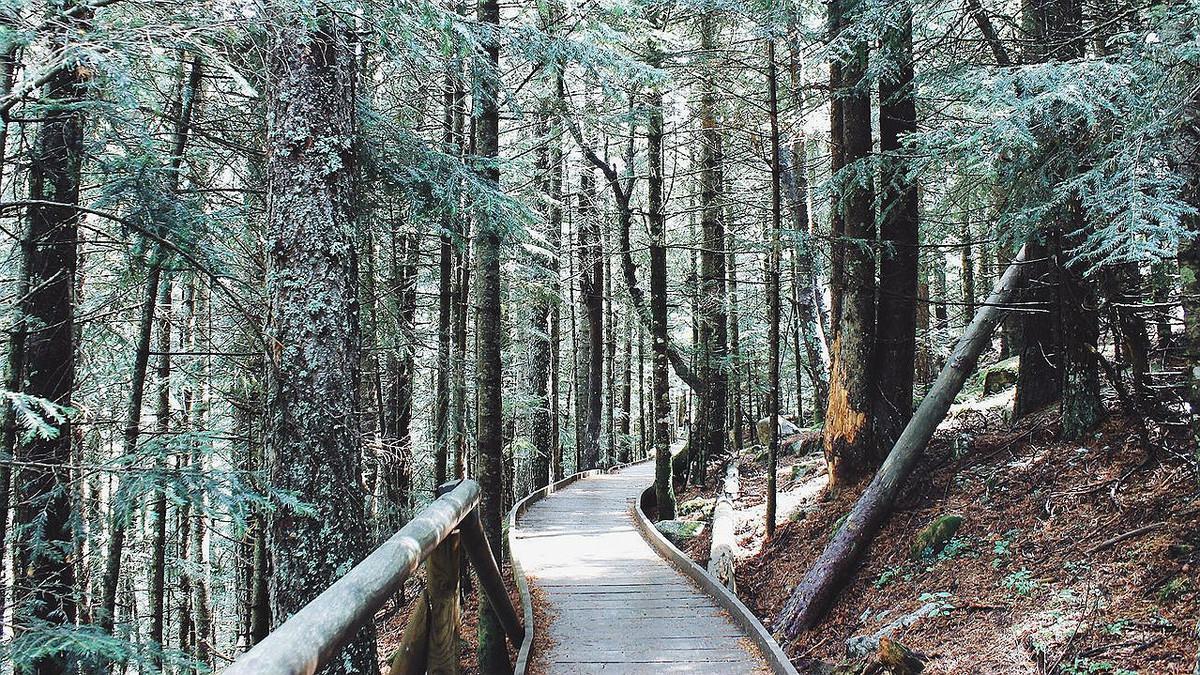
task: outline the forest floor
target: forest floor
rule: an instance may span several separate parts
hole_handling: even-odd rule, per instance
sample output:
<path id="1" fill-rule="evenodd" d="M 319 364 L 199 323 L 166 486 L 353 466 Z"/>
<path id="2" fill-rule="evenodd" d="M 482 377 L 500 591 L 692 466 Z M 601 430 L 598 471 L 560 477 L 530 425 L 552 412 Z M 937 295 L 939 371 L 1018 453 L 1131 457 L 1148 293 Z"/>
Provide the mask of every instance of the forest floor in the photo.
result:
<path id="1" fill-rule="evenodd" d="M 398 648 L 407 625 L 424 587 L 424 575 L 423 570 L 406 581 L 403 603 L 397 597 L 375 616 L 375 625 L 377 633 L 377 656 L 381 673 L 389 673 L 391 660 Z M 459 648 L 460 675 L 480 675 L 476 653 L 478 616 L 478 585 L 472 576 L 472 583 L 463 596 Z M 505 565 L 501 572 L 512 601 L 520 613 L 522 605 L 509 567 Z M 515 660 L 520 645 L 509 644 L 510 659 Z M 540 615 L 544 610 L 539 608 L 535 599 L 535 621 L 544 626 Z M 541 634 L 535 633 L 535 654 L 538 650 L 538 638 Z"/>
<path id="2" fill-rule="evenodd" d="M 1136 426 L 1114 411 L 1083 443 L 1056 442 L 1057 416 L 1050 410 L 1010 426 L 1004 419 L 1012 390 L 989 399 L 961 402 L 930 446 L 886 527 L 820 627 L 783 647 L 802 672 L 816 672 L 847 659 L 849 640 L 884 632 L 927 658 L 926 673 L 1041 673 L 1057 675 L 1092 673 L 1192 673 L 1196 650 L 1196 622 L 1200 612 L 1200 509 L 1193 466 L 1179 453 L 1161 450 L 1151 456 L 1139 445 Z M 780 525 L 773 541 L 764 542 L 765 463 L 752 447 L 743 453 L 740 468 L 738 594 L 768 627 L 858 495 L 827 496 L 825 470 L 818 443 L 791 444 L 810 451 L 781 458 L 778 475 Z M 961 528 L 939 554 L 914 557 L 910 550 L 917 532 L 942 515 L 962 516 Z M 689 488 L 680 494 L 681 518 L 708 519 L 714 489 Z M 709 540 L 706 532 L 685 547 L 697 562 L 707 563 Z"/>

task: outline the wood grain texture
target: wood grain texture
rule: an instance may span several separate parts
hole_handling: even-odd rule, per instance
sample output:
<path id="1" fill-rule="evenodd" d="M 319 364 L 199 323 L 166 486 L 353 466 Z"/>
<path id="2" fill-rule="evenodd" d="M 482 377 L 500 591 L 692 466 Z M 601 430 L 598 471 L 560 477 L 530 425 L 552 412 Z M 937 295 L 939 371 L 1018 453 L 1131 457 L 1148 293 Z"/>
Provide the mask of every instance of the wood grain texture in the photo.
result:
<path id="1" fill-rule="evenodd" d="M 630 518 L 629 502 L 653 481 L 653 463 L 632 465 L 616 473 L 590 476 L 535 503 L 517 519 L 517 527 L 510 540 L 513 556 L 520 561 L 531 584 L 542 589 L 551 623 L 536 628 L 546 632 L 553 646 L 541 658 L 550 673 L 770 673 L 743 629 L 735 625 L 725 610 L 655 552 L 643 538 Z"/>

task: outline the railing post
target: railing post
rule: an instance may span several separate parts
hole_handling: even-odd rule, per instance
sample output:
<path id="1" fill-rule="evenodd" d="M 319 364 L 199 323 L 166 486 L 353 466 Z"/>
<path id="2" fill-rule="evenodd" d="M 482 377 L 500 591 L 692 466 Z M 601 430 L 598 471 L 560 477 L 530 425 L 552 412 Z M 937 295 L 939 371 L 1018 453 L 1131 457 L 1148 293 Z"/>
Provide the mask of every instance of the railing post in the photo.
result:
<path id="1" fill-rule="evenodd" d="M 460 594 L 462 561 L 459 530 L 454 530 L 433 550 L 425 561 L 426 585 L 404 631 L 399 648 L 393 659 L 388 675 L 422 675 L 427 672 L 438 675 L 459 675 L 461 668 L 459 661 L 459 641 L 461 622 Z M 444 483 L 436 489 L 435 496 L 439 498 L 459 485 L 461 481 Z"/>
<path id="2" fill-rule="evenodd" d="M 433 674 L 459 675 L 460 671 L 459 654 L 459 638 L 461 622 L 460 593 L 460 534 L 456 531 L 448 536 L 430 557 L 427 563 L 427 591 L 429 595 L 430 615 L 428 642 L 428 673 Z"/>
<path id="3" fill-rule="evenodd" d="M 524 629 L 513 605 L 482 526 L 478 507 L 461 520 L 460 526 L 467 555 L 477 575 L 482 592 L 486 595 L 506 634 L 514 645 L 520 645 L 524 637 Z"/>

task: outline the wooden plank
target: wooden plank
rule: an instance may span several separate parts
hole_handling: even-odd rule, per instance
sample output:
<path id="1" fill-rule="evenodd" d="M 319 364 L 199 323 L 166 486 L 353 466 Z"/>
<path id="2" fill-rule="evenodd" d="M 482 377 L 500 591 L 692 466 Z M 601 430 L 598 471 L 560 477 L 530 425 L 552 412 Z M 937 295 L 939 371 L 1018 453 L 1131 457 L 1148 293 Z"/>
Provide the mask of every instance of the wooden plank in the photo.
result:
<path id="1" fill-rule="evenodd" d="M 723 674 L 769 672 L 757 650 L 748 647 L 747 633 L 711 598 L 657 554 L 647 543 L 630 518 L 629 504 L 653 479 L 653 465 L 645 464 L 625 468 L 619 473 L 590 476 L 540 500 L 518 518 L 511 546 L 533 586 L 538 589 L 553 620 L 545 629 L 553 646 L 540 659 L 548 665 L 550 673 L 622 673 L 627 675 L 677 673 Z"/>

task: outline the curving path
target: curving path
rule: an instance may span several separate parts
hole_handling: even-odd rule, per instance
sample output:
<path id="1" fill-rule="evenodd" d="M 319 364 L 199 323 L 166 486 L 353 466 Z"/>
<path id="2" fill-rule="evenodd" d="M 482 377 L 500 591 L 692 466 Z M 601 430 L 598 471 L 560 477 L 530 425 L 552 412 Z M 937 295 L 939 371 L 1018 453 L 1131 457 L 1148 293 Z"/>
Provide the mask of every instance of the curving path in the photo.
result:
<path id="1" fill-rule="evenodd" d="M 535 660 L 548 666 L 549 674 L 619 673 L 624 674 L 696 673 L 730 675 L 771 672 L 747 636 L 715 601 L 662 558 L 645 541 L 632 520 L 630 504 L 653 479 L 653 463 L 646 462 L 612 473 L 584 478 L 532 505 L 518 520 L 512 547 L 532 585 L 540 590 L 552 623 L 537 628 L 548 633 L 552 645 Z"/>

